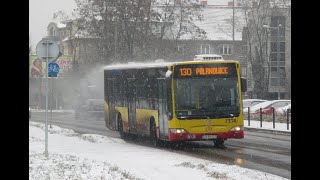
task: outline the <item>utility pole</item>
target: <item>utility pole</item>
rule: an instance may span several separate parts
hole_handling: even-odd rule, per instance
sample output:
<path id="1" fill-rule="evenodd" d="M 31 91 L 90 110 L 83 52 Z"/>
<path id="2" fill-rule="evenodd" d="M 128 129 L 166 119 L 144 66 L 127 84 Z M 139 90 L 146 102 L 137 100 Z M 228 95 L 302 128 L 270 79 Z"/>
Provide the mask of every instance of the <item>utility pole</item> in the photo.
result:
<path id="1" fill-rule="evenodd" d="M 39 79 L 39 105 L 38 109 L 41 109 L 42 107 L 42 96 L 41 98 L 42 94 L 42 77 L 41 73 L 40 74 Z M 40 72 L 41 72 L 42 68 L 42 62 L 40 65 Z"/>
<path id="2" fill-rule="evenodd" d="M 278 20 L 277 35 L 277 64 L 278 80 L 278 99 L 280 99 L 280 80 L 281 76 L 280 71 L 279 65 L 280 67 L 280 30 L 281 24 L 279 24 L 279 18 Z"/>
<path id="3" fill-rule="evenodd" d="M 234 18 L 235 14 L 235 9 L 234 0 L 233 1 L 233 22 L 232 20 L 233 24 L 232 26 L 233 30 L 233 43 L 235 40 L 235 16 Z"/>
<path id="4" fill-rule="evenodd" d="M 117 56 L 117 40 L 118 42 L 117 33 L 117 28 L 116 21 L 114 25 L 115 30 L 114 41 L 114 60 L 116 60 Z"/>

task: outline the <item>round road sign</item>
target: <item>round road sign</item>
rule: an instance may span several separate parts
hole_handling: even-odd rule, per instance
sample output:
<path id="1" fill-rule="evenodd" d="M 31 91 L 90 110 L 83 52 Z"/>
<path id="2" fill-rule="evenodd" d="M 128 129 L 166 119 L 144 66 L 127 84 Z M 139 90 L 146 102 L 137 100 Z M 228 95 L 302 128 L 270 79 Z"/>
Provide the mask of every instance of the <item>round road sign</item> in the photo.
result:
<path id="1" fill-rule="evenodd" d="M 58 58 L 59 54 L 59 47 L 56 41 L 55 41 L 48 39 L 43 39 L 37 44 L 36 49 L 36 54 L 38 58 L 45 62 L 47 62 L 47 58 L 48 60 L 48 62 L 52 62 L 56 60 Z"/>
<path id="2" fill-rule="evenodd" d="M 48 73 L 49 77 L 57 77 L 58 72 L 59 74 L 60 69 L 59 65 L 57 63 L 51 62 L 50 64 L 49 62 Z"/>

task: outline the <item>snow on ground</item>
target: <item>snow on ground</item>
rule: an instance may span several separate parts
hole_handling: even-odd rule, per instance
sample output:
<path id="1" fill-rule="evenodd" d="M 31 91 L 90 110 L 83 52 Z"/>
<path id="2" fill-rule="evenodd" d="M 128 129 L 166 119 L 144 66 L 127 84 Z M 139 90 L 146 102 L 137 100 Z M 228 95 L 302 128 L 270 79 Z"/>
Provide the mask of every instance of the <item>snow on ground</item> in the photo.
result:
<path id="1" fill-rule="evenodd" d="M 105 136 L 90 134 L 78 134 L 71 130 L 53 126 L 49 130 L 48 136 L 49 142 L 48 147 L 49 155 L 48 159 L 45 158 L 44 151 L 45 144 L 44 139 L 44 134 L 45 125 L 40 123 L 30 122 L 29 125 L 29 179 L 86 179 L 113 179 L 144 179 L 148 180 L 179 179 L 231 179 L 229 180 L 238 179 L 244 180 L 255 179 L 285 179 L 281 177 L 260 171 L 243 168 L 236 165 L 230 165 L 220 164 L 209 161 L 156 148 L 147 147 L 128 143 L 120 139 Z"/>
<path id="2" fill-rule="evenodd" d="M 287 130 L 287 124 L 285 123 L 277 123 L 276 121 L 275 125 L 275 128 L 273 128 L 273 122 L 270 122 L 262 121 L 262 127 L 260 127 L 260 121 L 254 120 L 250 120 L 250 126 L 248 126 L 248 121 L 246 120 L 244 120 L 244 127 L 248 128 L 261 129 L 272 130 L 284 132 L 291 132 L 291 124 L 289 124 L 289 130 Z"/>

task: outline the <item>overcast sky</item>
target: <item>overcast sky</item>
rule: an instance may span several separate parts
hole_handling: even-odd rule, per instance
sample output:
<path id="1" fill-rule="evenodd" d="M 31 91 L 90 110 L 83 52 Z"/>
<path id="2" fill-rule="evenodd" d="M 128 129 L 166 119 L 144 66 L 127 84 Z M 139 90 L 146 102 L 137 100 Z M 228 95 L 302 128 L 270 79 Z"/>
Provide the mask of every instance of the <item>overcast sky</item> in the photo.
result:
<path id="1" fill-rule="evenodd" d="M 68 14 L 72 14 L 71 13 L 76 7 L 74 0 L 29 0 L 29 33 L 33 48 L 35 48 L 37 44 L 46 34 L 47 33 L 46 29 L 49 23 L 53 21 L 53 13 L 58 11 L 60 10 L 64 11 Z"/>

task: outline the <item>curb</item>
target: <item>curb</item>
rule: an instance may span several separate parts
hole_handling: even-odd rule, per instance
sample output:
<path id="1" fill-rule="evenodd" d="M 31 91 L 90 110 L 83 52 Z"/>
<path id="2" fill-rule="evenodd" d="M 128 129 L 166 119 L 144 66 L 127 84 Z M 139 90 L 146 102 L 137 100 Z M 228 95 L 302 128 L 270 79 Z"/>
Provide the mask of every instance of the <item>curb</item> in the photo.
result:
<path id="1" fill-rule="evenodd" d="M 263 132 L 273 134 L 278 134 L 287 135 L 291 135 L 291 132 L 283 131 L 268 129 L 250 128 L 252 127 L 244 127 L 245 130 L 250 131 L 259 132 Z"/>

